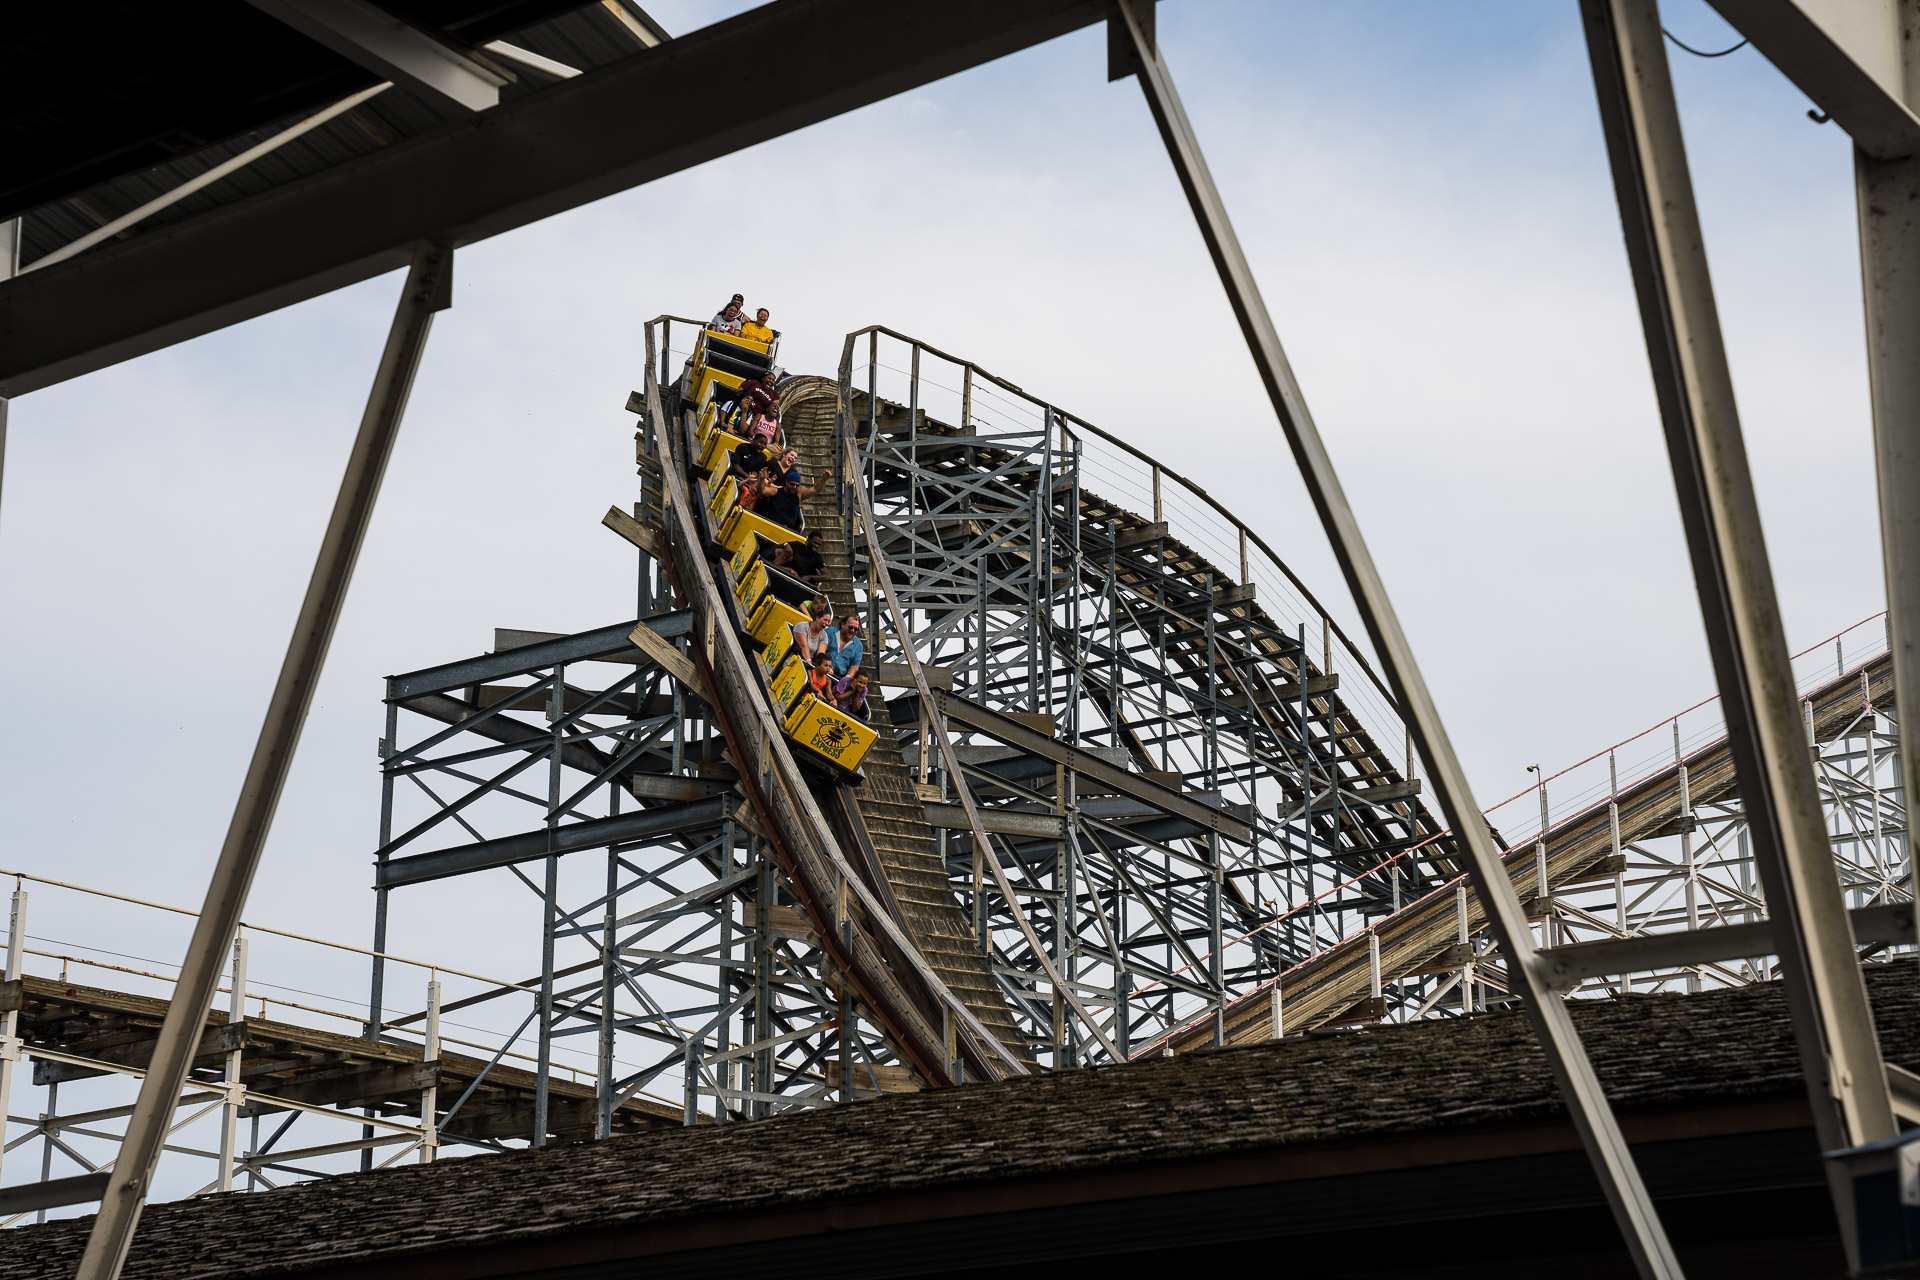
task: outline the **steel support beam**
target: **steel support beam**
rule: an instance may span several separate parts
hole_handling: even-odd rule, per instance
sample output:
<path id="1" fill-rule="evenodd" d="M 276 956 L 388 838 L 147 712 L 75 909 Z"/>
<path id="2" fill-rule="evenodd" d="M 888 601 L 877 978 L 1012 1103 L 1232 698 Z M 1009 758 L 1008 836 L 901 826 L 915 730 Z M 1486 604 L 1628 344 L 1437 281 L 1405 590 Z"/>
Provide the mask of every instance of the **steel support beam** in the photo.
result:
<path id="1" fill-rule="evenodd" d="M 1875 1032 L 1825 826 L 1745 451 L 1654 0 L 1581 0 L 1596 90 L 1670 458 L 1758 872 L 1764 888 L 1822 1150 L 1857 1146 L 1897 1132 Z M 1830 1179 L 1843 1225 L 1853 1222 L 1849 1186 L 1837 1174 Z"/>
<path id="2" fill-rule="evenodd" d="M 630 841 L 674 836 L 717 826 L 738 806 L 737 798 L 716 795 L 710 799 L 583 821 L 391 860 L 376 869 L 376 888 L 394 888 L 548 857 L 554 855 Z"/>
<path id="3" fill-rule="evenodd" d="M 1856 196 L 1889 632 L 1898 723 L 1920 724 L 1920 539 L 1920 366 L 1912 357 L 1920 347 L 1920 119 L 1913 110 L 1920 101 L 1920 4 L 1913 0 L 1709 0 L 1724 18 L 1854 139 Z M 1920 735 L 1902 734 L 1901 760 L 1905 796 L 1920 795 Z M 1920 849 L 1920 834 L 1907 832 L 1909 859 Z"/>
<path id="4" fill-rule="evenodd" d="M 1110 0 L 975 0 L 971 3 L 900 4 L 893 0 L 782 0 L 750 11 L 486 112 L 483 120 L 454 123 L 267 193 L 0 284 L 0 395 L 19 395 L 398 268 L 421 238 L 468 244 L 766 141 L 1097 22 L 1110 13 Z M 716 83 L 751 83 L 751 94 L 714 96 Z"/>
<path id="5" fill-rule="evenodd" d="M 464 116 L 496 106 L 507 79 L 430 35 L 365 0 L 248 0 L 253 6 L 357 64 L 439 108 Z"/>
<path id="6" fill-rule="evenodd" d="M 1539 955 L 1548 977 L 1556 986 L 1570 987 L 1590 979 L 1628 973 L 1686 967 L 1728 960 L 1777 954 L 1777 936 L 1773 921 L 1763 920 L 1731 925 L 1566 944 L 1542 950 Z M 1914 945 L 1916 934 L 1912 908 L 1909 903 L 1888 903 L 1853 909 L 1848 913 L 1855 940 L 1861 945 Z"/>
<path id="7" fill-rule="evenodd" d="M 1112 790 L 1242 844 L 1252 843 L 1253 828 L 1242 818 L 1207 805 L 1183 793 L 1143 779 L 1137 773 L 1112 764 L 1092 752 L 1063 743 L 1056 738 L 970 700 L 944 691 L 932 690 L 934 705 L 947 720 L 977 731 L 1018 750 L 1051 761 Z"/>
<path id="8" fill-rule="evenodd" d="M 1920 118 L 1912 109 L 1913 97 L 1907 90 L 1906 47 L 1916 35 L 1909 0 L 1707 0 L 1711 5 L 1854 140 L 1857 146 L 1875 159 L 1892 159 L 1920 154 Z"/>
<path id="9" fill-rule="evenodd" d="M 0 283 L 13 278 L 18 271 L 22 226 L 20 218 L 0 221 Z M 3 503 L 8 417 L 8 397 L 0 393 L 0 503 Z"/>
<path id="10" fill-rule="evenodd" d="M 123 1265 L 149 1189 L 175 1103 L 187 1078 L 336 626 L 435 313 L 451 305 L 451 250 L 446 246 L 423 243 L 415 247 L 388 338 L 277 683 L 148 1068 L 78 1270 L 79 1280 L 114 1280 Z"/>
<path id="11" fill-rule="evenodd" d="M 1920 726 L 1920 363 L 1914 356 L 1920 349 L 1920 154 L 1883 159 L 1856 145 L 1855 173 L 1868 363 L 1891 658 L 1900 742 L 1900 774 L 1905 798 L 1920 796 L 1920 731 L 1906 732 L 1906 726 Z M 1913 44 L 1920 36 L 1920 0 L 1898 0 L 1898 21 L 1888 33 L 1896 64 L 1888 70 L 1906 104 L 1920 103 L 1920 53 Z M 1920 868 L 1920 836 L 1910 823 L 1905 835 L 1909 864 Z"/>
<path id="12" fill-rule="evenodd" d="M 61 1178 L 14 1185 L 0 1190 L 0 1216 L 10 1217 L 34 1211 L 88 1203 L 99 1199 L 110 1177 L 109 1172 L 90 1172 Z"/>
<path id="13" fill-rule="evenodd" d="M 691 613 L 683 610 L 564 636 L 390 677 L 387 697 L 391 701 L 404 701 L 425 695 L 448 692 L 566 664 L 632 654 L 633 646 L 628 636 L 641 622 L 664 639 L 674 639 L 691 633 Z"/>
<path id="14" fill-rule="evenodd" d="M 1139 0 L 1119 0 L 1118 21 L 1125 23 L 1132 51 L 1132 65 L 1312 499 L 1406 722 L 1427 766 L 1437 799 L 1465 854 L 1472 879 L 1558 1086 L 1641 1275 L 1677 1278 L 1680 1268 L 1563 1001 L 1540 970 L 1524 912 L 1462 769 L 1286 356 L 1144 14 L 1151 9 Z"/>

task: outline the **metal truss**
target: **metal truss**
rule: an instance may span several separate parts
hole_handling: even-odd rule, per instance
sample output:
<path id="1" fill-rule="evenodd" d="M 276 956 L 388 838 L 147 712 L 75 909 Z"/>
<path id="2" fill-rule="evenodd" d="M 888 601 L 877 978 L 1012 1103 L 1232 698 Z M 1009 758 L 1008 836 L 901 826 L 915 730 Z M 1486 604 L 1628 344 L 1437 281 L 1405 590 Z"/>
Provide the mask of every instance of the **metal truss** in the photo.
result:
<path id="1" fill-rule="evenodd" d="M 1149 784 L 1144 795 L 1124 794 L 1077 765 L 970 726 L 960 736 L 963 767 L 1025 911 L 1039 921 L 1052 962 L 1126 1054 L 1233 1000 L 1453 875 L 1452 848 L 1405 773 L 1405 733 L 1371 671 L 1266 545 L 1194 485 L 1082 420 L 926 343 L 877 327 L 849 335 L 840 372 L 841 432 L 856 450 L 875 520 L 848 548 L 871 577 L 876 552 L 903 606 L 917 657 L 948 680 L 956 698 L 1001 714 Z M 1102 1058 L 1097 1038 L 1067 1015 L 1005 901 L 978 877 L 965 841 L 947 848 L 950 875 L 1032 1040 L 1059 1066 Z M 1168 807 L 1179 796 L 1234 819 L 1213 831 Z M 936 818 L 954 784 L 929 760 L 921 769 Z M 896 699 L 895 722 L 911 736 L 918 708 Z M 1151 519 L 1120 504 L 1131 492 L 1151 497 Z M 1208 557 L 1215 544 L 1237 559 L 1237 574 Z"/>
<path id="2" fill-rule="evenodd" d="M 737 774 L 705 705 L 626 639 L 638 624 L 681 646 L 691 637 L 690 613 L 670 611 L 571 637 L 499 632 L 495 653 L 390 680 L 373 950 L 383 951 L 393 891 L 455 875 L 504 873 L 520 883 L 541 911 L 543 961 L 528 1019 L 537 1032 L 541 1090 L 529 1142 L 610 1134 L 623 1106 L 647 1094 L 680 1098 L 685 1123 L 720 1122 L 909 1086 L 908 1072 L 844 993 L 793 890 L 735 789 Z M 597 1067 L 593 1115 L 569 1115 L 547 1105 L 545 1083 L 556 1051 L 590 1042 Z M 651 556 L 642 553 L 640 598 L 665 603 L 671 590 Z M 380 964 L 376 960 L 371 1009 L 382 1007 Z"/>
<path id="3" fill-rule="evenodd" d="M 1512 999 L 1479 897 L 1463 880 L 1452 843 L 1379 743 L 1404 735 L 1364 665 L 1266 547 L 1197 489 L 1065 411 L 913 339 L 877 327 L 849 335 L 840 380 L 842 445 L 855 448 L 874 523 L 850 539 L 856 573 L 874 577 L 873 551 L 906 610 L 917 657 L 954 691 L 926 711 L 896 696 L 892 715 L 940 836 L 952 884 L 1032 1045 L 1062 1066 L 1107 1056 L 1052 987 L 1012 911 L 974 856 L 937 753 L 925 749 L 930 715 L 957 733 L 964 776 L 1023 911 L 1038 924 L 1050 961 L 1125 1055 L 1332 1024 L 1458 1016 Z M 1553 817 L 1540 783 L 1541 835 L 1521 816 L 1507 856 L 1542 948 L 1763 920 L 1766 914 L 1720 720 L 1689 726 L 1684 752 L 1676 718 L 1670 766 L 1646 765 L 1646 740 L 1633 743 L 1635 776 L 1561 778 L 1600 799 Z M 1836 865 L 1854 908 L 1911 900 L 1896 734 L 1884 655 L 1810 683 L 1807 705 Z M 1579 980 L 1569 994 L 1584 997 L 1772 980 L 1778 965 L 1759 956 L 1733 963 L 1666 965 Z M 1240 820 L 1239 839 L 1176 816 L 1169 796 L 1121 794 L 1074 762 L 1121 768 Z M 1281 974 L 1320 986 L 1292 1020 L 1281 1012 Z M 884 662 L 903 658 L 868 586 Z M 1202 548 L 1236 549 L 1239 576 L 1222 573 Z M 1227 1011 L 1255 1011 L 1258 1031 L 1232 1030 Z M 1104 495 L 1141 492 L 1152 519 Z M 994 731 L 975 706 L 1021 722 Z M 1867 954 L 1906 948 L 1897 928 Z M 1634 796 L 1624 841 L 1618 809 Z"/>
<path id="4" fill-rule="evenodd" d="M 1757 923 L 1768 918 L 1763 892 L 1754 863 L 1746 805 L 1724 779 L 1713 779 L 1700 795 L 1681 752 L 1678 722 L 1673 727 L 1678 803 L 1673 816 L 1640 840 L 1615 840 L 1613 856 L 1598 871 L 1600 881 L 1555 888 L 1539 928 L 1546 947 Z M 1837 725 L 1820 729 L 1814 744 L 1815 775 L 1835 867 L 1847 906 L 1852 910 L 1913 902 L 1913 883 L 1900 764 L 1900 740 L 1884 681 L 1888 662 L 1884 654 L 1837 683 L 1858 682 L 1858 694 Z M 1605 995 L 1700 989 L 1779 979 L 1777 955 L 1760 955 L 1585 978 L 1571 989 L 1578 995 Z M 1865 957 L 1912 953 L 1897 929 L 1892 936 L 1859 936 Z"/>

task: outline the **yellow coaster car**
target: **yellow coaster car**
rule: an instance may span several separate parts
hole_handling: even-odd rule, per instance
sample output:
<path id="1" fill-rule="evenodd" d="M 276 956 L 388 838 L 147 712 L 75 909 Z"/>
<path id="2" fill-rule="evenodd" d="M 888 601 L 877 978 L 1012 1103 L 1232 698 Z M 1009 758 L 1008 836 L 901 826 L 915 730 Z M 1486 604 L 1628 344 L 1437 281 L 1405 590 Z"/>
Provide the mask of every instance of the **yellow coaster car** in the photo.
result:
<path id="1" fill-rule="evenodd" d="M 706 486 L 708 497 L 706 508 L 708 517 L 708 529 L 716 529 L 722 527 L 726 517 L 738 501 L 738 484 L 732 477 L 723 475 L 718 482 Z M 741 570 L 741 566 L 735 566 L 736 577 Z"/>
<path id="2" fill-rule="evenodd" d="M 808 617 L 800 610 L 779 600 L 775 595 L 769 593 L 762 596 L 758 605 L 750 616 L 746 626 L 748 633 L 763 645 L 784 649 L 792 643 L 792 627 L 808 623 Z"/>
<path id="3" fill-rule="evenodd" d="M 801 697 L 788 714 L 785 725 L 786 735 L 797 745 L 838 770 L 854 774 L 877 738 L 876 730 L 827 705 L 810 692 Z"/>
<path id="4" fill-rule="evenodd" d="M 709 434 L 714 430 L 720 419 L 720 411 L 717 402 L 709 398 L 700 409 L 697 416 L 694 436 L 699 443 L 704 444 Z"/>
<path id="5" fill-rule="evenodd" d="M 743 439 L 724 431 L 716 430 L 709 435 L 697 462 L 700 467 L 711 472 L 717 468 L 724 471 L 727 466 L 728 457 L 735 448 L 745 443 Z"/>
<path id="6" fill-rule="evenodd" d="M 797 653 L 789 649 L 786 654 L 784 663 L 772 677 L 769 685 L 776 713 L 784 719 L 808 687 L 808 673 L 804 662 Z M 780 651 L 770 646 L 768 652 L 775 653 Z"/>
<path id="7" fill-rule="evenodd" d="M 721 526 L 716 539 L 729 553 L 737 554 L 742 544 L 754 545 L 755 534 L 775 543 L 805 542 L 805 534 L 761 517 L 736 505 L 727 515 Z"/>
<path id="8" fill-rule="evenodd" d="M 765 563 L 756 557 L 745 574 L 741 575 L 735 588 L 735 595 L 745 615 L 751 616 L 760 599 L 767 593 L 769 587 L 768 572 Z"/>
<path id="9" fill-rule="evenodd" d="M 770 681 L 780 669 L 786 658 L 791 655 L 798 659 L 798 653 L 789 633 L 788 641 L 784 646 L 776 643 L 766 644 L 761 655 L 761 661 Z M 781 710 L 783 715 L 786 709 L 782 706 Z"/>
<path id="10" fill-rule="evenodd" d="M 703 330 L 696 344 L 695 360 L 700 363 L 709 353 L 737 358 L 766 365 L 772 343 L 757 340 L 741 334 L 723 333 L 711 329 Z"/>
<path id="11" fill-rule="evenodd" d="M 691 396 L 697 406 L 703 397 L 717 385 L 736 390 L 744 383 L 746 377 L 726 372 L 712 366 L 696 366 L 691 391 Z"/>
<path id="12" fill-rule="evenodd" d="M 729 566 L 736 580 L 742 576 L 763 551 L 758 538 L 742 540 L 739 546 L 734 549 Z M 718 522 L 712 527 L 719 527 Z"/>

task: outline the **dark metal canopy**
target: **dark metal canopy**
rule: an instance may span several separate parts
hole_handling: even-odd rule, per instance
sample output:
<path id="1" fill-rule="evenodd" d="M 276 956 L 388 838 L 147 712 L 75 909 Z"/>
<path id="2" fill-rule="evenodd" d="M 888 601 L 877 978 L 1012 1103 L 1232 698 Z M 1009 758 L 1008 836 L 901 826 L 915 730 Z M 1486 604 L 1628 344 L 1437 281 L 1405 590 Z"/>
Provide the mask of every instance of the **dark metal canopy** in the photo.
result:
<path id="1" fill-rule="evenodd" d="M 289 118 L 310 112 L 377 82 L 379 76 L 242 0 L 208 0 L 179 6 L 112 0 L 107 4 L 21 6 L 0 34 L 0 81 L 10 88 L 0 112 L 0 145 L 9 159 L 0 176 L 0 219 L 31 214 L 26 261 L 64 242 L 68 222 L 90 231 L 84 207 L 121 212 L 115 197 L 133 189 L 116 181 L 185 162 L 187 169 L 224 159 L 223 149 Z M 416 0 L 384 7 L 453 47 L 473 49 L 527 28 L 546 27 L 534 39 L 617 27 L 617 20 L 599 4 L 575 0 Z M 614 57 L 640 46 L 630 41 L 606 51 Z"/>
<path id="2" fill-rule="evenodd" d="M 400 267 L 418 240 L 468 244 L 835 116 L 1105 19 L 1106 0 L 986 0 L 966 5 L 902 5 L 890 0 L 781 0 L 649 49 L 635 10 L 611 0 L 561 13 L 529 3 L 476 8 L 455 44 L 514 76 L 495 106 L 471 115 L 441 111 L 396 87 L 84 253 L 35 270 L 37 259 L 248 146 L 263 128 L 377 81 L 316 42 L 302 54 L 314 68 L 276 96 L 258 85 L 244 103 L 209 112 L 195 135 L 224 142 L 153 169 L 159 142 L 102 135 L 86 147 L 58 113 L 15 109 L 6 124 L 15 144 L 39 138 L 43 163 L 19 167 L 37 186 L 15 193 L 14 207 L 38 200 L 26 219 L 22 277 L 0 284 L 0 395 L 18 395 Z M 473 43 L 506 29 L 514 45 L 582 73 L 556 78 Z M 72 63 L 77 32 L 62 38 L 46 20 L 45 61 Z M 714 95 L 716 83 L 751 83 L 753 95 Z M 218 9 L 239 11 L 251 30 L 255 10 L 237 1 Z M 154 127 L 178 145 L 187 124 Z M 286 27 L 273 41 L 306 39 Z M 224 56 L 248 62 L 227 43 Z"/>

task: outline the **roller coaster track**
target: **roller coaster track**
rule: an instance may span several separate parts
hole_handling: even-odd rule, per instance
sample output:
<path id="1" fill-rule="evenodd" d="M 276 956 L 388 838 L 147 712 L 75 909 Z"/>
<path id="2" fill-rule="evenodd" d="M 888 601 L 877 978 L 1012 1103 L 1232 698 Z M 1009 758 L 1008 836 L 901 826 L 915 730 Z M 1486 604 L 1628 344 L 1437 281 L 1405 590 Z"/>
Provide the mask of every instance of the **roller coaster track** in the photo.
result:
<path id="1" fill-rule="evenodd" d="M 1729 742 L 1723 736 L 1672 765 L 1551 826 L 1536 840 L 1544 846 L 1548 890 L 1543 895 L 1536 841 L 1507 854 L 1505 860 L 1517 892 L 1544 905 L 1554 889 L 1620 874 L 1606 864 L 1621 847 L 1677 832 L 1689 824 L 1689 811 L 1738 794 Z M 1463 915 L 1467 934 L 1478 933 L 1486 923 L 1477 895 L 1462 879 L 1442 886 L 1367 930 L 1291 967 L 1281 978 L 1283 1021 L 1293 1029 L 1309 1028 L 1353 1006 L 1368 994 L 1373 978 L 1372 950 L 1377 947 L 1379 972 L 1387 977 L 1429 971 L 1458 947 Z M 1808 693 L 1808 727 L 1815 743 L 1830 742 L 1849 731 L 1876 706 L 1892 707 L 1891 657 L 1883 654 Z M 1272 1033 L 1270 991 L 1264 990 L 1245 996 L 1227 1012 L 1227 1038 L 1231 1044 L 1268 1038 Z M 1168 1038 L 1167 1046 L 1182 1052 L 1211 1041 L 1203 1029 L 1189 1027 Z M 1480 961 L 1482 974 L 1504 990 L 1497 968 Z"/>
<path id="2" fill-rule="evenodd" d="M 756 668 L 739 644 L 686 491 L 689 439 L 671 387 L 650 378 L 646 401 L 675 464 L 665 467 L 674 581 L 695 617 L 714 619 L 692 649 L 754 818 L 828 952 L 826 965 L 918 1078 L 937 1084 L 1271 1036 L 1275 987 L 1288 1029 L 1455 1012 L 1439 1000 L 1453 983 L 1501 999 L 1505 988 L 1476 897 L 1461 881 L 1453 845 L 1388 746 L 1402 732 L 1363 657 L 1347 646 L 1333 674 L 1334 628 L 1265 543 L 1190 482 L 1103 432 L 966 363 L 959 426 L 939 420 L 922 401 L 921 361 L 942 354 L 885 329 L 852 336 L 838 380 L 794 378 L 782 390 L 783 421 L 808 473 L 841 473 L 807 503 L 808 526 L 828 534 L 826 589 L 838 613 L 869 612 L 880 738 L 857 788 L 811 778 L 785 749 Z M 1693 828 L 1696 811 L 1738 805 L 1726 743 L 1717 739 L 1556 822 L 1506 852 L 1515 887 L 1564 930 L 1611 927 L 1582 895 L 1613 889 L 1622 933 L 1640 932 L 1652 917 L 1628 919 L 1620 850 Z M 1809 725 L 1817 743 L 1860 732 L 1862 712 L 1891 705 L 1887 660 L 1880 656 L 1811 690 Z M 1152 473 L 1152 513 L 1106 495 L 1095 446 Z M 879 394 L 881 336 L 912 345 L 908 394 Z M 1163 482 L 1204 503 L 1198 541 L 1160 508 Z M 1262 562 L 1298 587 L 1290 617 L 1260 599 Z M 1239 541 L 1237 574 L 1204 546 L 1208 519 Z M 982 403 L 993 394 L 1039 410 L 1036 427 Z M 855 386 L 850 357 L 858 337 L 872 343 L 866 388 Z"/>
<path id="3" fill-rule="evenodd" d="M 650 325 L 646 407 L 669 451 L 663 471 L 672 568 L 678 589 L 702 621 L 701 641 L 693 647 L 693 666 L 739 769 L 742 787 L 765 840 L 787 874 L 832 966 L 854 989 L 891 1044 L 923 1079 L 936 1084 L 953 1082 L 957 1058 L 979 1077 L 996 1078 L 1024 1071 L 1024 1065 L 940 979 L 924 958 L 925 936 L 916 942 L 902 929 L 895 902 L 904 883 L 873 884 L 850 864 L 815 790 L 822 786 L 803 774 L 773 714 L 759 676 L 730 622 L 732 602 L 716 581 L 687 481 L 691 439 L 675 388 L 663 389 L 655 373 L 659 362 Z M 858 811 L 837 803 L 842 821 Z"/>

